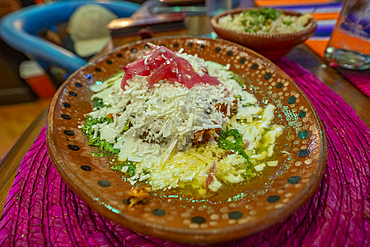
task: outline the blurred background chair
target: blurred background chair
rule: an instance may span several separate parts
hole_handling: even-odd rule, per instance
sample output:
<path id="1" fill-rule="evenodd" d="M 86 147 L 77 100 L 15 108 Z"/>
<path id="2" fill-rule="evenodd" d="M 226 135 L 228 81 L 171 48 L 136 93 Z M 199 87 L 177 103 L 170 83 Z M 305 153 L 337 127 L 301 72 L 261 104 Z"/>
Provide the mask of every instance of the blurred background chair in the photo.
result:
<path id="1" fill-rule="evenodd" d="M 0 37 L 10 46 L 17 50 L 22 52 L 27 55 L 30 59 L 34 59 L 44 68 L 48 66 L 55 66 L 65 70 L 69 75 L 87 63 L 86 60 L 78 56 L 74 53 L 62 47 L 41 38 L 39 35 L 40 30 L 45 29 L 54 30 L 56 25 L 60 23 L 67 22 L 75 10 L 79 7 L 86 4 L 98 4 L 110 10 L 120 18 L 130 16 L 139 9 L 140 5 L 131 2 L 121 1 L 109 1 L 105 2 L 91 1 L 62 1 L 45 4 L 41 4 L 29 6 L 7 15 L 0 20 Z"/>

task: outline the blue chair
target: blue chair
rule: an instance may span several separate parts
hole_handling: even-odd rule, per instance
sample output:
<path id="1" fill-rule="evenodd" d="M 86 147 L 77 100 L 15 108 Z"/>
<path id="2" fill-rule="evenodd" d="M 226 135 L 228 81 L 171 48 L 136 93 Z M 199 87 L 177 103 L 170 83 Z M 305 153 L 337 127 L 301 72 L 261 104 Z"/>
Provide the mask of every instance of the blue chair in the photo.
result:
<path id="1" fill-rule="evenodd" d="M 51 28 L 59 23 L 67 22 L 74 11 L 80 6 L 86 4 L 99 4 L 115 13 L 119 18 L 128 17 L 138 10 L 141 5 L 123 1 L 109 1 L 105 2 L 85 1 L 63 1 L 46 4 L 29 6 L 7 15 L 0 20 L 0 37 L 10 46 L 34 59 L 41 64 L 44 68 L 50 65 L 65 69 L 69 75 L 86 64 L 86 60 L 67 50 L 43 39 L 37 36 L 37 32 L 44 28 Z"/>

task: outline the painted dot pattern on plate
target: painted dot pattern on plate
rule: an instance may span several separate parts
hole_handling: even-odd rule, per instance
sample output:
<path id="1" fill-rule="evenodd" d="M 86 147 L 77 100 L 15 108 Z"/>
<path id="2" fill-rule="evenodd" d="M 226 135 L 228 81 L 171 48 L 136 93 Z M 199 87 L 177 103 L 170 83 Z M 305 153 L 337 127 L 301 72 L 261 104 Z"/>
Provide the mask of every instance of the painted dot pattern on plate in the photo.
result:
<path id="1" fill-rule="evenodd" d="M 206 222 L 206 219 L 204 217 L 200 216 L 196 216 L 191 218 L 191 222 L 198 224 L 201 224 Z"/>
<path id="2" fill-rule="evenodd" d="M 122 198 L 122 203 L 126 205 L 130 205 L 130 200 L 126 198 L 124 198 L 123 200 Z"/>
<path id="3" fill-rule="evenodd" d="M 305 157 L 309 155 L 310 153 L 310 151 L 306 149 L 302 149 L 304 150 L 300 150 L 298 153 L 298 156 L 301 157 Z"/>
<path id="4" fill-rule="evenodd" d="M 159 209 L 156 209 L 152 210 L 152 214 L 159 217 L 164 216 L 166 213 L 167 212 L 163 209 L 157 208 Z"/>
<path id="5" fill-rule="evenodd" d="M 269 80 L 271 77 L 271 73 L 266 73 L 264 76 L 265 81 L 266 80 Z"/>
<path id="6" fill-rule="evenodd" d="M 287 101 L 288 104 L 294 104 L 296 101 L 297 100 L 295 96 L 290 96 Z"/>
<path id="7" fill-rule="evenodd" d="M 267 198 L 267 202 L 271 203 L 275 203 L 279 201 L 280 200 L 280 196 L 276 195 L 272 195 L 268 197 Z"/>
<path id="8" fill-rule="evenodd" d="M 304 131 L 300 131 L 298 134 L 298 137 L 302 139 L 308 138 L 309 136 L 309 131 L 305 130 L 302 130 Z"/>
<path id="9" fill-rule="evenodd" d="M 73 92 L 74 91 L 70 91 L 69 94 L 70 96 L 75 97 L 77 96 L 77 93 Z"/>
<path id="10" fill-rule="evenodd" d="M 87 171 L 92 171 L 92 167 L 88 165 L 82 165 L 81 168 L 82 170 Z"/>
<path id="11" fill-rule="evenodd" d="M 74 136 L 74 132 L 70 130 L 67 130 L 63 131 L 64 133 L 65 134 L 68 136 Z"/>
<path id="12" fill-rule="evenodd" d="M 133 207 L 128 207 L 130 200 L 125 189 L 128 183 L 123 181 L 120 176 L 101 176 L 99 171 L 110 169 L 103 157 L 96 157 L 91 160 L 99 160 L 99 165 L 92 163 L 85 163 L 74 166 L 83 173 L 85 177 L 91 178 L 91 190 L 98 188 L 105 191 L 114 190 L 113 194 L 107 193 L 107 197 L 116 202 L 115 206 L 124 213 L 130 215 L 159 224 L 171 224 L 200 231 L 204 229 L 217 229 L 226 225 L 245 224 L 253 218 L 258 218 L 265 211 L 270 212 L 277 209 L 283 208 L 292 201 L 296 192 L 302 189 L 308 182 L 302 183 L 302 174 L 301 169 L 294 170 L 290 167 L 301 168 L 305 164 L 309 169 L 318 152 L 313 152 L 309 147 L 313 133 L 318 133 L 317 124 L 311 129 L 313 112 L 299 95 L 290 79 L 277 72 L 273 65 L 266 65 L 261 59 L 250 54 L 246 51 L 239 52 L 236 48 L 225 45 L 222 41 L 208 40 L 204 41 L 196 38 L 174 38 L 170 39 L 157 39 L 150 42 L 156 45 L 163 44 L 170 48 L 183 49 L 185 53 L 193 54 L 198 53 L 200 57 L 204 56 L 209 60 L 216 60 L 224 65 L 230 64 L 232 69 L 245 79 L 252 78 L 253 93 L 264 95 L 262 87 L 268 88 L 264 97 L 279 105 L 276 111 L 281 121 L 285 120 L 297 127 L 298 131 L 290 131 L 289 142 L 288 150 L 292 155 L 293 159 L 280 164 L 275 168 L 281 170 L 283 175 L 275 181 L 278 187 L 276 189 L 267 191 L 258 202 L 225 202 L 223 207 L 208 208 L 204 205 L 191 208 L 173 206 L 172 202 L 167 204 L 162 200 L 154 200 L 147 203 L 140 203 Z M 132 61 L 152 49 L 144 41 L 119 50 L 87 67 L 84 72 L 79 75 L 78 79 L 73 80 L 66 87 L 67 94 L 60 96 L 60 107 L 55 113 L 56 118 L 65 127 L 58 133 L 69 139 L 64 139 L 61 148 L 67 149 L 74 153 L 82 153 L 86 148 L 86 144 L 82 142 L 83 136 L 74 130 L 83 123 L 85 117 L 77 111 L 81 97 L 89 101 L 89 93 L 88 86 L 98 80 L 102 81 L 107 79 L 107 75 L 116 73 L 128 62 Z M 290 175 L 283 179 L 285 173 Z M 298 159 L 300 166 L 295 165 Z"/>
<path id="13" fill-rule="evenodd" d="M 299 176 L 291 176 L 293 177 L 289 177 L 287 181 L 288 183 L 293 185 L 299 183 L 301 181 L 301 177 Z"/>
<path id="14" fill-rule="evenodd" d="M 61 114 L 61 117 L 66 120 L 71 120 L 71 116 L 70 116 L 66 114 Z"/>
<path id="15" fill-rule="evenodd" d="M 300 111 L 298 116 L 301 118 L 304 118 L 306 116 L 306 112 L 304 111 Z"/>
<path id="16" fill-rule="evenodd" d="M 75 145 L 70 145 L 66 146 L 69 147 L 67 148 L 73 151 L 79 151 L 80 150 L 79 146 Z"/>
<path id="17" fill-rule="evenodd" d="M 111 186 L 111 182 L 107 180 L 100 180 L 96 183 L 101 187 L 110 187 Z"/>
<path id="18" fill-rule="evenodd" d="M 243 213 L 239 211 L 232 211 L 234 212 L 230 212 L 228 216 L 229 216 L 229 219 L 239 219 L 243 217 Z"/>

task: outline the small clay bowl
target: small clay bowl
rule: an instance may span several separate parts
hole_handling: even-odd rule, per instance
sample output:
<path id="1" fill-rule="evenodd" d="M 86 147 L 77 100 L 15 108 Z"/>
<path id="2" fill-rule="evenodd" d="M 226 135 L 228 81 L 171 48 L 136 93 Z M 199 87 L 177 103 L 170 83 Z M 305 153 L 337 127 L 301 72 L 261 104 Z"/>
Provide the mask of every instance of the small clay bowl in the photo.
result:
<path id="1" fill-rule="evenodd" d="M 298 32 L 279 34 L 261 34 L 249 33 L 237 31 L 229 30 L 222 28 L 217 24 L 220 18 L 229 14 L 234 15 L 238 14 L 245 10 L 253 10 L 250 8 L 246 9 L 235 9 L 224 12 L 217 15 L 212 18 L 211 21 L 212 26 L 217 35 L 221 38 L 227 40 L 240 44 L 249 48 L 261 54 L 270 59 L 275 59 L 283 56 L 290 52 L 294 47 L 302 43 L 306 40 L 313 35 L 317 27 L 317 21 L 311 17 L 308 23 L 306 24 L 307 28 L 303 30 Z M 283 11 L 284 15 L 296 16 L 300 16 L 301 14 L 297 12 L 287 11 Z"/>

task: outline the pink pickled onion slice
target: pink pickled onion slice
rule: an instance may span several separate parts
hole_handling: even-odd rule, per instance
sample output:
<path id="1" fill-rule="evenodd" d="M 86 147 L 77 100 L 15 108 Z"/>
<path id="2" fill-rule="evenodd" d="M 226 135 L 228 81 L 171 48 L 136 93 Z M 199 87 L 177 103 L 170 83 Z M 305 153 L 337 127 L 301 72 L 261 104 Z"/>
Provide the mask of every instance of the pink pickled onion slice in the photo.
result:
<path id="1" fill-rule="evenodd" d="M 148 84 L 148 86 L 152 86 L 156 83 L 160 81 L 165 79 L 171 82 L 172 82 L 176 81 L 177 77 L 177 63 L 172 60 L 168 62 L 166 62 L 155 71 L 151 76 L 147 78 Z"/>
<path id="2" fill-rule="evenodd" d="M 193 69 L 191 65 L 187 60 L 180 57 L 175 57 L 172 59 L 167 61 L 154 72 L 151 76 L 147 78 L 148 84 L 150 86 L 152 86 L 162 80 L 166 80 L 170 82 L 177 82 L 182 84 L 186 86 L 192 77 L 196 76 L 197 74 Z"/>
<path id="3" fill-rule="evenodd" d="M 121 88 L 124 90 L 128 80 L 132 79 L 135 75 L 147 76 L 151 75 L 154 71 L 158 69 L 163 63 L 172 58 L 175 57 L 175 53 L 167 48 L 163 47 L 159 47 L 140 58 L 136 61 L 127 65 L 123 69 L 125 73 L 122 79 Z"/>
<path id="4" fill-rule="evenodd" d="M 201 76 L 198 74 L 193 77 L 192 78 L 185 86 L 190 89 L 191 88 L 195 85 L 201 83 L 201 82 L 206 83 L 210 85 L 214 85 L 215 86 L 221 84 L 216 77 L 213 77 L 209 75 L 205 74 L 202 76 Z"/>
<path id="5" fill-rule="evenodd" d="M 182 84 L 189 89 L 193 87 L 193 86 L 202 82 L 211 85 L 217 85 L 221 84 L 216 77 L 213 77 L 206 74 L 201 76 L 195 72 L 191 64 L 185 59 L 180 57 L 176 57 L 174 52 L 165 47 L 160 47 L 149 44 L 154 50 L 140 58 L 135 62 L 129 64 L 123 68 L 125 73 L 122 79 L 121 87 L 124 91 L 128 81 L 137 75 L 143 76 L 147 76 L 148 86 L 152 86 L 162 80 L 166 80 L 172 83 L 177 82 Z"/>
<path id="6" fill-rule="evenodd" d="M 212 167 L 211 167 L 207 177 L 206 180 L 206 188 L 207 192 L 209 190 L 209 186 L 213 181 L 213 176 L 215 172 L 216 166 L 216 164 L 214 160 Z"/>
<path id="7" fill-rule="evenodd" d="M 163 46 L 158 47 L 151 45 L 152 48 L 154 48 L 153 54 L 149 57 L 147 58 L 146 65 L 148 65 L 154 62 L 159 57 L 163 59 L 165 61 L 170 59 L 174 57 L 175 57 L 175 52 L 174 52 Z"/>

